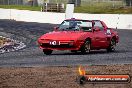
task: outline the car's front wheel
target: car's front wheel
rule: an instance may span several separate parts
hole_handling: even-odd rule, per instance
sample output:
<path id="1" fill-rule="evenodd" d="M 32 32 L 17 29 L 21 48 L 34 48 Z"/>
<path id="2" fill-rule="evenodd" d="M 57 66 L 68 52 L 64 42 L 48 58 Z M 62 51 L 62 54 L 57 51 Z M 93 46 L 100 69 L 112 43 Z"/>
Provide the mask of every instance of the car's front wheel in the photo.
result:
<path id="1" fill-rule="evenodd" d="M 86 53 L 90 53 L 91 48 L 91 44 L 90 40 L 86 40 L 81 49 L 81 53 L 85 54 Z"/>
<path id="2" fill-rule="evenodd" d="M 107 48 L 107 52 L 114 52 L 115 50 L 116 44 L 116 40 L 115 39 L 111 39 L 109 47 Z"/>
<path id="3" fill-rule="evenodd" d="M 52 54 L 53 50 L 44 50 L 46 49 L 43 50 L 44 54 L 48 55 Z"/>

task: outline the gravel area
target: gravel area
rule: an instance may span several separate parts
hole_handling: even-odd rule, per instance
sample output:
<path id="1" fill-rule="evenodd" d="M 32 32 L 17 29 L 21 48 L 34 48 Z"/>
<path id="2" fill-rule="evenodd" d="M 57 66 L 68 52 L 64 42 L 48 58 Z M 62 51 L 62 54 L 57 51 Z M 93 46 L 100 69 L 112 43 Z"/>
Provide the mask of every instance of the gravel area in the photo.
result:
<path id="1" fill-rule="evenodd" d="M 87 83 L 83 85 L 79 85 L 76 80 L 76 79 L 79 75 L 78 70 L 78 66 L 66 66 L 64 67 L 37 67 L 21 68 L 15 67 L 17 68 L 12 67 L 6 68 L 0 68 L 0 88 L 132 88 L 132 82 L 128 83 L 117 84 L 115 83 L 109 83 L 102 84 L 104 83 L 98 83 L 92 84 Z M 132 65 L 102 65 L 98 66 L 94 65 L 96 66 L 84 66 L 87 72 L 87 74 L 130 74 L 131 77 L 132 75 Z"/>

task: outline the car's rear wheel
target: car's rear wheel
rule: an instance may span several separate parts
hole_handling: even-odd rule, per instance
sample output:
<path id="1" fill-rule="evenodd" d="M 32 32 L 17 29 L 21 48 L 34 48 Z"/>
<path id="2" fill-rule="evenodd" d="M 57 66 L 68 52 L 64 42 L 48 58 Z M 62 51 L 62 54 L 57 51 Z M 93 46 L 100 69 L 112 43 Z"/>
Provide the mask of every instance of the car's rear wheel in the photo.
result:
<path id="1" fill-rule="evenodd" d="M 52 54 L 53 50 L 44 50 L 46 49 L 43 50 L 44 54 L 48 55 Z"/>
<path id="2" fill-rule="evenodd" d="M 116 45 L 116 41 L 113 37 L 110 42 L 110 44 L 108 48 L 107 47 L 107 52 L 114 52 L 115 50 Z"/>
<path id="3" fill-rule="evenodd" d="M 81 49 L 81 53 L 86 54 L 86 53 L 90 53 L 91 48 L 91 44 L 90 40 L 86 40 Z"/>

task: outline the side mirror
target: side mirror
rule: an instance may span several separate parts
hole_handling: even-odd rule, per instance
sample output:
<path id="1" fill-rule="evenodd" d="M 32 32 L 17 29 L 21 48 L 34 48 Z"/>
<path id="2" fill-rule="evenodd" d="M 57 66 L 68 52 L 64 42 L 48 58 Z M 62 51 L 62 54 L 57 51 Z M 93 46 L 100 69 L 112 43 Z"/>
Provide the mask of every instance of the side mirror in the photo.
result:
<path id="1" fill-rule="evenodd" d="M 59 27 L 57 26 L 58 27 L 54 27 L 54 31 L 57 31 Z"/>
<path id="2" fill-rule="evenodd" d="M 100 28 L 98 27 L 94 27 L 93 30 L 96 31 L 100 31 Z"/>

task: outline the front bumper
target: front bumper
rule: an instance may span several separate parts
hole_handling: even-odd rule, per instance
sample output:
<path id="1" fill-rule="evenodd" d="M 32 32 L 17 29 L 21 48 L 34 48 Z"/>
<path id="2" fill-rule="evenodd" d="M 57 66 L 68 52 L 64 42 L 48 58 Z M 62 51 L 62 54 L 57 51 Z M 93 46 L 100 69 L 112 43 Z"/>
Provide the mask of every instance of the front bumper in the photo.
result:
<path id="1" fill-rule="evenodd" d="M 82 45 L 84 42 L 82 41 L 76 40 L 78 41 L 70 40 L 40 40 L 38 41 L 40 49 L 44 49 L 57 50 L 79 50 Z"/>

